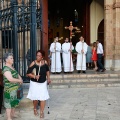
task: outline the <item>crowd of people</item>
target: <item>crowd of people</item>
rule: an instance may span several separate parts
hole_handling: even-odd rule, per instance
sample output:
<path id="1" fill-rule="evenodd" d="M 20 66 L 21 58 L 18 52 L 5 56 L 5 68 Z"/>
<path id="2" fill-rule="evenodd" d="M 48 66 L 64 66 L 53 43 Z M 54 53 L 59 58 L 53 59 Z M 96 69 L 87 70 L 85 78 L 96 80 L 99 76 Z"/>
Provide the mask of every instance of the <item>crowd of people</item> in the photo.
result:
<path id="1" fill-rule="evenodd" d="M 90 63 L 94 62 L 94 70 L 103 72 L 106 70 L 105 69 L 101 61 L 102 60 L 102 56 L 104 56 L 103 47 L 99 40 L 98 40 L 91 45 L 89 47 L 82 36 L 79 38 L 79 42 L 77 42 L 75 47 L 71 44 L 73 43 L 71 41 L 70 43 L 68 38 L 65 39 L 65 43 L 62 44 L 62 47 L 61 45 L 58 41 L 58 37 L 55 38 L 53 43 L 50 45 L 51 65 L 51 72 L 54 73 L 59 73 L 62 71 L 61 64 L 61 51 L 62 49 L 62 54 L 64 70 L 65 73 L 70 73 L 74 71 L 73 61 L 72 56 L 72 52 L 75 48 L 77 54 L 76 66 L 76 70 L 77 70 L 79 74 L 82 70 L 82 73 L 86 73 L 86 62 L 90 68 Z M 40 102 L 40 118 L 44 118 L 44 111 L 46 100 L 50 99 L 49 98 L 49 95 L 47 87 L 48 86 L 46 85 L 51 83 L 49 66 L 47 62 L 44 58 L 45 58 L 45 52 L 39 49 L 36 53 L 36 59 L 30 63 L 26 74 L 30 79 L 30 84 L 28 93 L 27 98 L 33 101 L 33 109 L 34 115 L 38 115 L 37 106 L 38 108 L 38 102 Z M 5 65 L 2 70 L 4 85 L 4 106 L 6 109 L 7 116 L 7 120 L 13 120 L 14 117 L 16 117 L 15 111 L 16 105 L 17 107 L 20 101 L 17 96 L 17 91 L 19 87 L 23 82 L 23 81 L 21 77 L 18 73 L 13 66 L 14 59 L 13 58 L 13 54 L 11 53 L 5 53 L 4 56 Z"/>
<path id="2" fill-rule="evenodd" d="M 50 52 L 51 64 L 50 63 L 51 69 L 51 73 L 56 74 L 54 73 L 58 73 L 58 74 L 62 72 L 62 61 L 63 63 L 63 67 L 64 73 L 72 73 L 74 70 L 75 69 L 73 63 L 72 51 L 75 49 L 77 55 L 76 60 L 76 69 L 78 72 L 79 73 L 86 73 L 86 69 L 91 67 L 95 69 L 98 73 L 99 71 L 104 72 L 106 70 L 103 65 L 102 62 L 102 58 L 104 55 L 103 46 L 100 42 L 99 40 L 98 40 L 89 46 L 87 44 L 84 40 L 83 36 L 82 35 L 79 39 L 79 41 L 77 42 L 75 47 L 73 46 L 71 40 L 70 42 L 68 38 L 66 38 L 64 43 L 62 44 L 58 41 L 58 37 L 54 38 L 54 42 L 50 44 Z M 61 55 L 62 53 L 62 57 Z"/>

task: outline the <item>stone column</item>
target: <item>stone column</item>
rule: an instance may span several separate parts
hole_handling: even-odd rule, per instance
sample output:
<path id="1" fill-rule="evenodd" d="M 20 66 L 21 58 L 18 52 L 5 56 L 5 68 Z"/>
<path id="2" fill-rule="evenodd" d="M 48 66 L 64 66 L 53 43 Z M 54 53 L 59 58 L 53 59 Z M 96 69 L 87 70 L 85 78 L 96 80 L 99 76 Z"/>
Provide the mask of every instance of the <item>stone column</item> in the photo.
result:
<path id="1" fill-rule="evenodd" d="M 113 31 L 113 0 L 106 0 L 104 1 L 105 13 L 105 20 L 104 18 L 105 25 L 105 29 L 104 27 L 105 32 L 104 41 L 105 39 L 104 43 L 105 47 L 104 46 L 105 50 L 104 48 L 105 54 L 105 68 L 109 70 L 114 68 L 113 63 L 114 46 Z"/>
<path id="2" fill-rule="evenodd" d="M 113 26 L 113 32 L 114 46 L 114 51 L 113 64 L 114 70 L 120 70 L 120 0 L 114 0 L 113 5 L 113 21 L 114 19 Z"/>
<path id="3" fill-rule="evenodd" d="M 42 47 L 41 45 L 42 48 L 45 52 L 45 59 L 48 60 L 48 0 L 40 0 L 42 9 Z"/>

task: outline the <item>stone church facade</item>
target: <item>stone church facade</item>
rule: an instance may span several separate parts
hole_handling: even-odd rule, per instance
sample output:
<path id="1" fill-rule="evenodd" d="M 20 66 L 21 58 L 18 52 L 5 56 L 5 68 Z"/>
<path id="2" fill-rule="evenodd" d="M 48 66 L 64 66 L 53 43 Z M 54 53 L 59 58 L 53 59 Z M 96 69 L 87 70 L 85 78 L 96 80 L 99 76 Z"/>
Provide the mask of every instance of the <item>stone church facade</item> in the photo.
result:
<path id="1" fill-rule="evenodd" d="M 105 64 L 105 68 L 109 70 L 120 70 L 120 0 L 104 0 L 104 32 L 104 46 L 105 54 L 104 58 Z M 46 56 L 48 56 L 48 24 L 48 0 L 40 0 L 40 4 L 42 7 L 42 30 L 40 31 L 43 31 L 42 40 L 42 47 L 45 51 L 46 52 Z"/>
<path id="2" fill-rule="evenodd" d="M 103 0 L 103 4 L 104 3 L 102 10 L 103 8 L 103 14 L 101 18 L 100 18 L 101 20 L 104 19 L 104 51 L 105 55 L 104 58 L 105 68 L 108 70 L 116 70 L 114 71 L 120 70 L 120 0 Z M 90 40 L 90 42 L 93 42 L 94 39 L 94 42 L 97 38 L 93 37 L 93 38 L 91 37 Z M 91 3 L 96 2 L 96 1 L 101 2 L 101 0 L 92 0 Z M 90 33 L 90 37 L 91 35 L 92 37 L 93 33 Z M 98 14 L 98 15 L 95 17 L 100 16 L 97 12 L 96 14 Z M 95 34 L 97 35 L 97 29 L 95 31 L 96 33 Z M 94 20 L 92 23 L 94 27 Z M 98 27 L 98 23 L 97 25 L 96 29 Z M 91 28 L 90 31 L 91 32 L 91 30 L 94 28 Z M 92 6 L 93 8 L 94 10 L 94 6 Z M 95 10 L 91 11 L 93 12 Z M 46 1 L 48 0 L 44 0 Z M 91 13 L 93 14 L 95 13 L 93 13 Z"/>
<path id="3" fill-rule="evenodd" d="M 104 17 L 105 23 L 104 27 L 105 31 L 104 39 L 105 47 L 105 66 L 107 69 L 116 70 L 120 70 L 120 0 L 105 0 L 104 3 L 104 9 L 105 19 Z"/>

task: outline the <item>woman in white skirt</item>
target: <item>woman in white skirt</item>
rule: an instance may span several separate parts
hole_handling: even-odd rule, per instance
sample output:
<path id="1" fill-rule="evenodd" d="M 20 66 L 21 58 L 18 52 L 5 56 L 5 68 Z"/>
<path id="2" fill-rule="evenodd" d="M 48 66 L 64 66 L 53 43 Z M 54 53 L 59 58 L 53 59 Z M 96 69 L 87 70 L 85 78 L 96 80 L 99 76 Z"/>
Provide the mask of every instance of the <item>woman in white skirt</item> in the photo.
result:
<path id="1" fill-rule="evenodd" d="M 33 100 L 34 110 L 34 115 L 38 115 L 37 108 L 36 110 L 38 103 L 38 99 L 40 102 L 40 118 L 44 118 L 44 114 L 45 102 L 48 98 L 49 100 L 49 94 L 47 88 L 47 83 L 50 83 L 51 82 L 50 77 L 49 68 L 46 61 L 44 59 L 45 54 L 44 51 L 40 50 L 39 49 L 36 53 L 36 60 L 31 63 L 29 67 L 27 72 L 27 76 L 30 77 L 31 81 L 30 79 L 30 84 L 29 91 L 27 97 L 28 98 L 32 100 Z"/>

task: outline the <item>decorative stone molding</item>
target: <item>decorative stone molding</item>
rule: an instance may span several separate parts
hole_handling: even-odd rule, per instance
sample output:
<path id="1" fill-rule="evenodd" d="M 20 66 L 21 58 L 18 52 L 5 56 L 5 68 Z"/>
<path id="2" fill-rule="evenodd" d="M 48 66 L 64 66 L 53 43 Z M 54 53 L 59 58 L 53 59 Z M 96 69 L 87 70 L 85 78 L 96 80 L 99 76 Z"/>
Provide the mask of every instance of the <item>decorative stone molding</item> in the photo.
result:
<path id="1" fill-rule="evenodd" d="M 120 2 L 117 2 L 113 4 L 113 9 L 120 8 Z"/>
<path id="2" fill-rule="evenodd" d="M 113 9 L 113 5 L 105 5 L 104 8 L 105 10 L 109 10 Z"/>

